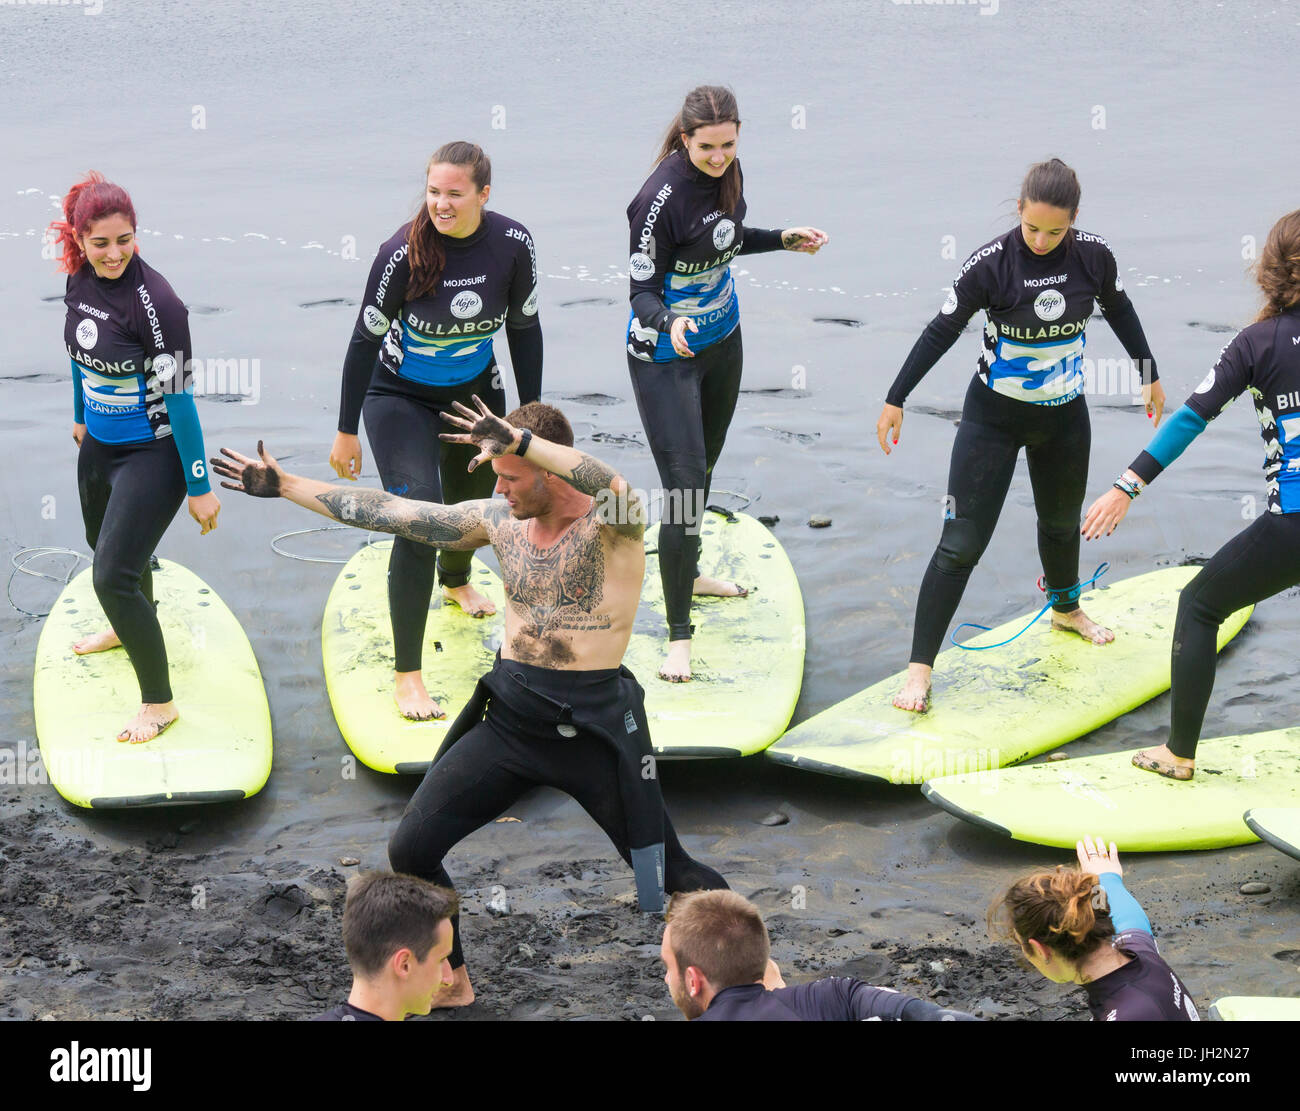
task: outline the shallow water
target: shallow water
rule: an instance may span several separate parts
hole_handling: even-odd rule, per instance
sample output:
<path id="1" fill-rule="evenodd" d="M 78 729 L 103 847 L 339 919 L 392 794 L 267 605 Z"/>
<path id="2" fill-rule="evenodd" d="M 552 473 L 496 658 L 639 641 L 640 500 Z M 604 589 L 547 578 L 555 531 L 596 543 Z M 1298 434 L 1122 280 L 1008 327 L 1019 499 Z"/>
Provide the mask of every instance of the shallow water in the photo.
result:
<path id="1" fill-rule="evenodd" d="M 85 549 L 76 497 L 67 362 L 60 350 L 62 280 L 39 254 L 55 199 L 89 166 L 127 185 L 138 207 L 142 249 L 189 303 L 196 356 L 247 361 L 257 404 L 201 402 L 206 442 L 249 450 L 259 437 L 292 469 L 321 479 L 335 423 L 339 370 L 372 252 L 414 209 L 428 152 L 453 137 L 481 141 L 496 165 L 492 206 L 529 226 L 538 247 L 547 353 L 545 381 L 589 446 L 648 489 L 656 478 L 631 396 L 621 342 L 626 316 L 626 207 L 684 90 L 701 81 L 730 81 L 745 115 L 742 150 L 751 220 L 761 226 L 814 223 L 832 236 L 817 258 L 761 255 L 736 266 L 748 353 L 745 388 L 714 485 L 753 497 L 753 512 L 772 515 L 803 586 L 809 633 L 799 721 L 905 665 L 917 587 L 937 536 L 954 424 L 979 342 L 967 335 L 913 394 L 899 447 L 888 459 L 874 445 L 874 424 L 885 389 L 966 252 L 1003 231 L 1024 166 L 1057 153 L 1077 168 L 1085 189 L 1079 225 L 1110 239 L 1176 408 L 1256 304 L 1242 251 L 1297 201 L 1293 109 L 1300 10 L 1295 3 L 1151 4 L 1137 8 L 1003 3 L 992 17 L 973 7 L 823 2 L 793 14 L 777 2 L 693 5 L 703 17 L 663 45 L 634 4 L 487 3 L 449 19 L 423 4 L 325 5 L 306 3 L 148 6 L 106 1 L 96 17 L 77 7 L 1 7 L 4 164 L 0 166 L 0 425 L 9 465 L 0 471 L 0 551 L 43 543 Z M 238 920 L 270 875 L 284 882 L 352 855 L 374 867 L 412 784 L 367 773 L 348 781 L 320 670 L 319 617 L 334 569 L 274 556 L 271 536 L 318 523 L 302 512 L 224 492 L 222 528 L 207 538 L 181 518 L 160 549 L 205 577 L 242 620 L 263 666 L 276 732 L 275 770 L 263 794 L 237 807 L 127 815 L 75 813 L 42 785 L 0 789 L 0 830 L 35 812 L 56 864 L 67 832 L 130 861 L 192 820 L 186 844 L 229 894 L 228 913 Z M 669 768 L 665 788 L 686 843 L 779 914 L 796 883 L 815 894 L 818 922 L 860 925 L 854 883 L 900 914 L 895 939 L 958 938 L 943 908 L 974 915 L 1011 868 L 1064 855 L 1009 844 L 947 818 L 910 791 L 867 788 L 749 762 Z M 1289 860 L 1262 847 L 1142 859 L 1135 885 L 1197 1000 L 1299 988 L 1295 963 L 1272 959 L 1295 930 L 1300 878 Z M 1264 504 L 1261 443 L 1251 405 L 1238 402 L 1145 496 L 1113 539 L 1084 546 L 1084 571 L 1107 558 L 1116 577 L 1212 553 Z M 1264 603 L 1221 661 L 1206 736 L 1300 724 L 1295 668 L 1296 591 Z M 496 825 L 456 852 L 452 872 L 535 892 L 544 861 L 613 856 L 573 802 L 541 791 L 517 809 L 530 828 Z M 1022 464 L 998 531 L 957 617 L 994 625 L 1035 605 L 1032 507 Z M 1093 396 L 1092 492 L 1100 493 L 1146 441 L 1151 426 L 1124 395 Z M 32 743 L 31 669 L 39 623 L 2 610 L 4 741 Z M 1153 741 L 1168 724 L 1162 697 L 1070 746 L 1080 756 Z M 36 968 L 12 994 L 76 1011 L 79 987 Z M 100 972 L 103 998 L 128 1011 L 151 989 Z M 28 609 L 45 608 L 55 588 L 20 577 L 13 596 Z M 1236 895 L 1237 883 L 1272 877 L 1277 900 L 1263 906 Z M 572 984 L 575 1013 L 601 1014 L 599 983 Z M 1088 333 L 1094 359 L 1124 354 L 1100 319 Z M 181 895 L 144 902 L 158 918 L 187 913 Z M 332 537 L 294 549 L 350 553 L 353 541 Z M 1192 929 L 1201 903 L 1231 928 Z M 772 830 L 753 823 L 779 805 L 793 820 Z M 831 515 L 831 529 L 804 528 L 809 511 Z M 631 888 L 615 863 L 610 891 Z"/>

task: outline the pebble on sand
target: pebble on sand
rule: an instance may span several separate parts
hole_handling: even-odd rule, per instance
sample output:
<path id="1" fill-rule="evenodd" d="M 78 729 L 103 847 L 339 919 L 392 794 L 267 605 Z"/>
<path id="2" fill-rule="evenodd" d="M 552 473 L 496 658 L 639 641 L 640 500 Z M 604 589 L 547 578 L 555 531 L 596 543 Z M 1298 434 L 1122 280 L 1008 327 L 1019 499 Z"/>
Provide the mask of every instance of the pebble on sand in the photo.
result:
<path id="1" fill-rule="evenodd" d="M 503 892 L 486 903 L 486 908 L 489 914 L 495 917 L 507 916 L 511 914 L 511 905 L 509 899 Z"/>
<path id="2" fill-rule="evenodd" d="M 359 858 L 349 856 L 339 857 L 339 865 L 346 867 L 358 866 L 360 862 Z"/>
<path id="3" fill-rule="evenodd" d="M 758 518 L 759 522 L 765 526 L 771 528 L 780 521 L 779 515 L 760 515 Z"/>
<path id="4" fill-rule="evenodd" d="M 1058 761 L 1068 759 L 1068 754 L 1061 751 L 1057 751 L 1048 755 L 1047 760 L 1052 761 Z"/>
<path id="5" fill-rule="evenodd" d="M 770 827 L 783 825 L 788 823 L 789 819 L 788 815 L 780 811 L 773 811 L 768 814 L 759 820 L 759 824 Z"/>
<path id="6" fill-rule="evenodd" d="M 1258 895 L 1270 893 L 1271 888 L 1268 884 L 1256 881 L 1251 881 L 1242 884 L 1239 889 L 1240 893 L 1246 895 Z"/>
<path id="7" fill-rule="evenodd" d="M 829 527 L 832 523 L 832 517 L 819 514 L 814 514 L 809 517 L 808 523 L 809 527 L 816 528 L 824 528 Z"/>

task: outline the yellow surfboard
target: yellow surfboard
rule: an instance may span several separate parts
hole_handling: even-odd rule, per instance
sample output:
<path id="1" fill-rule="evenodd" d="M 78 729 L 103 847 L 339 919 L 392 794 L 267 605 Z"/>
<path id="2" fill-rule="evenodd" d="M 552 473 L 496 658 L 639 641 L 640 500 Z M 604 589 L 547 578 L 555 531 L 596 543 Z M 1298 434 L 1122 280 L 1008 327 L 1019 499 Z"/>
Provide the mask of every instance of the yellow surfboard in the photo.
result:
<path id="1" fill-rule="evenodd" d="M 153 575 L 155 597 L 168 654 L 170 678 L 180 718 L 155 739 L 138 745 L 116 741 L 116 735 L 140 705 L 140 689 L 126 652 L 119 648 L 80 657 L 70 645 L 109 626 L 93 590 L 91 569 L 84 570 L 65 587 L 45 621 L 38 644 L 34 681 L 35 720 L 42 766 L 51 784 L 69 801 L 81 807 L 112 808 L 237 800 L 256 794 L 268 780 L 272 761 L 271 721 L 265 689 L 251 645 L 234 615 L 203 581 L 178 563 L 163 559 Z"/>
<path id="2" fill-rule="evenodd" d="M 949 648 L 936 658 L 930 711 L 921 715 L 893 707 L 892 700 L 904 681 L 905 671 L 884 680 L 800 723 L 767 751 L 767 757 L 796 767 L 838 776 L 904 784 L 1014 764 L 1082 736 L 1170 688 L 1170 648 L 1179 592 L 1199 572 L 1197 567 L 1174 567 L 1151 572 L 1084 592 L 1080 602 L 1088 614 L 1117 633 L 1115 642 L 1099 647 L 1070 632 L 1052 629 L 1047 615 L 1011 644 L 979 651 Z M 973 645 L 996 645 L 1014 635 L 1032 617 L 1030 613 L 964 642 Z M 1219 649 L 1241 630 L 1252 609 L 1234 613 L 1219 629 Z"/>
<path id="3" fill-rule="evenodd" d="M 797 579 L 783 548 L 767 528 L 747 514 L 708 514 L 702 526 L 701 573 L 746 584 L 752 593 L 744 599 L 697 598 L 694 607 L 693 682 L 673 685 L 656 678 L 666 650 L 666 626 L 657 556 L 657 525 L 646 532 L 647 564 L 640 607 L 625 661 L 646 691 L 646 705 L 655 753 L 668 758 L 741 757 L 761 750 L 782 734 L 798 700 L 804 660 L 804 611 Z M 385 580 L 391 541 L 365 547 L 346 563 L 327 600 L 321 633 L 327 685 L 339 729 L 351 749 L 368 767 L 385 772 L 424 773 L 440 747 L 448 727 L 492 663 L 503 636 L 504 593 L 498 576 L 476 557 L 472 569 L 472 583 L 497 606 L 497 616 L 475 620 L 435 595 L 426 628 L 423 661 L 426 686 L 448 715 L 445 721 L 409 722 L 397 714 L 392 697 L 393 650 Z"/>

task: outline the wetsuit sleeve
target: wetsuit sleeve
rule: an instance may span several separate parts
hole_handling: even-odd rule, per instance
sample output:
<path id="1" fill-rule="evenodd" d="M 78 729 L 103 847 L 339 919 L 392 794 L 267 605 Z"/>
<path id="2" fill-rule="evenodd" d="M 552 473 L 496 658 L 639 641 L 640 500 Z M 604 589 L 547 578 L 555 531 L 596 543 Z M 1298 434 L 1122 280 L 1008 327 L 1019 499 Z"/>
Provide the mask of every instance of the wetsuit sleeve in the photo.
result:
<path id="1" fill-rule="evenodd" d="M 804 1021 L 860 1021 L 870 1019 L 893 1021 L 900 1019 L 909 998 L 893 990 L 871 986 L 859 980 L 842 977 L 829 977 L 810 983 L 776 990 L 772 993 Z"/>
<path id="2" fill-rule="evenodd" d="M 1128 930 L 1140 930 L 1150 935 L 1152 930 L 1149 920 L 1135 898 L 1125 888 L 1121 876 L 1115 873 L 1104 873 L 1099 878 L 1100 884 L 1106 892 L 1110 908 L 1110 914 L 1116 933 L 1120 934 Z"/>
<path id="3" fill-rule="evenodd" d="M 515 264 L 509 292 L 506 335 L 517 388 L 521 405 L 540 399 L 543 361 L 543 344 L 538 309 L 537 268 L 533 241 L 525 229 L 520 228 L 524 238 L 515 240 L 516 246 Z"/>
<path id="4" fill-rule="evenodd" d="M 908 395 L 929 371 L 954 344 L 975 312 L 988 306 L 988 297 L 982 278 L 982 265 L 968 262 L 953 284 L 941 309 L 917 340 L 899 372 L 886 397 L 886 404 L 902 407 Z"/>
<path id="5" fill-rule="evenodd" d="M 1238 334 L 1222 351 L 1214 367 L 1194 392 L 1131 465 L 1131 469 L 1145 482 L 1150 482 L 1183 451 L 1198 434 L 1241 393 L 1249 387 L 1253 379 L 1254 360 L 1243 332 Z"/>
<path id="6" fill-rule="evenodd" d="M 782 249 L 783 245 L 782 240 L 783 229 L 759 229 L 745 226 L 740 255 L 768 252 Z"/>
<path id="7" fill-rule="evenodd" d="M 1144 386 L 1157 381 L 1159 377 L 1154 358 L 1135 309 L 1119 278 L 1116 260 L 1109 246 L 1104 246 L 1103 271 L 1097 299 L 1105 319 L 1131 359 L 1137 361 Z"/>
<path id="8" fill-rule="evenodd" d="M 357 433 L 364 399 L 378 354 L 378 346 L 388 331 L 393 318 L 400 314 L 410 276 L 407 236 L 410 224 L 402 228 L 382 246 L 372 265 L 365 289 L 365 295 L 344 360 L 338 431 L 352 435 Z"/>
<path id="9" fill-rule="evenodd" d="M 82 377 L 79 368 L 74 360 L 70 360 L 72 372 L 74 412 L 74 422 L 78 424 L 85 424 Z"/>
<path id="10" fill-rule="evenodd" d="M 665 278 L 678 245 L 671 224 L 671 210 L 669 205 L 657 199 L 658 195 L 637 197 L 628 210 L 630 229 L 630 254 L 629 269 L 631 310 L 643 328 L 661 332 L 668 331 L 675 316 L 667 307 L 663 298 Z M 648 227 L 650 232 L 642 246 L 642 234 Z"/>
<path id="11" fill-rule="evenodd" d="M 541 392 L 543 353 L 542 329 L 539 322 L 530 327 L 507 328 L 507 338 L 519 399 L 520 406 L 539 399 Z"/>
<path id="12" fill-rule="evenodd" d="M 164 392 L 164 400 L 176 445 L 184 470 L 188 495 L 194 497 L 208 493 L 211 489 L 206 469 L 203 435 L 193 396 L 193 383 L 186 381 L 184 390 Z"/>

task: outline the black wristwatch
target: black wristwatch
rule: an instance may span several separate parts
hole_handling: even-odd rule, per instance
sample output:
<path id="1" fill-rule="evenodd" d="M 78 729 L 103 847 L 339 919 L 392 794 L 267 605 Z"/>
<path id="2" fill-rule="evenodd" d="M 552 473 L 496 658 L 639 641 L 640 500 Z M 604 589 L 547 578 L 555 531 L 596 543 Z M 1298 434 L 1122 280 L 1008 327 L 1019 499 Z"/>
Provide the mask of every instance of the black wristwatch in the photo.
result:
<path id="1" fill-rule="evenodd" d="M 516 448 L 515 454 L 521 457 L 525 455 L 530 445 L 533 435 L 531 429 L 523 429 L 521 432 L 521 437 Z"/>

